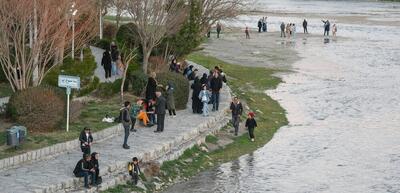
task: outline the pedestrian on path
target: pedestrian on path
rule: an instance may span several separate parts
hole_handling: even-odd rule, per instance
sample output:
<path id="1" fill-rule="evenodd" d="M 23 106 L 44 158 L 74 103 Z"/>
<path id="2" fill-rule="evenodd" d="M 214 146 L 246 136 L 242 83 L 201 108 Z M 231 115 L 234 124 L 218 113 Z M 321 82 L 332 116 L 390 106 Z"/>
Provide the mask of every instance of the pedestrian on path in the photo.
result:
<path id="1" fill-rule="evenodd" d="M 220 76 L 218 71 L 214 71 L 213 76 L 210 83 L 210 87 L 212 91 L 212 102 L 213 106 L 212 111 L 218 111 L 219 105 L 220 91 L 222 87 L 223 83 L 223 82 Z"/>
<path id="2" fill-rule="evenodd" d="M 93 138 L 91 134 L 90 128 L 87 127 L 86 126 L 80 134 L 79 139 L 81 145 L 80 146 L 83 153 L 84 154 L 90 154 L 91 152 L 91 147 L 93 140 Z"/>
<path id="3" fill-rule="evenodd" d="M 262 20 L 261 18 L 258 22 L 257 27 L 258 27 L 258 31 L 260 34 L 262 29 L 263 23 L 262 25 Z"/>
<path id="4" fill-rule="evenodd" d="M 286 37 L 285 30 L 285 24 L 283 21 L 280 26 L 281 32 L 280 38 L 281 37 Z"/>
<path id="5" fill-rule="evenodd" d="M 230 110 L 232 114 L 232 123 L 235 130 L 235 136 L 239 135 L 238 134 L 239 128 L 240 118 L 243 112 L 243 108 L 241 103 L 238 98 L 239 97 L 234 97 L 234 98 L 230 105 Z"/>
<path id="6" fill-rule="evenodd" d="M 102 183 L 102 178 L 98 175 L 100 174 L 99 170 L 100 172 L 99 165 L 99 153 L 95 152 L 94 151 L 91 155 L 91 161 L 90 159 L 91 168 L 95 169 L 94 170 L 95 181 L 97 185 Z"/>
<path id="7" fill-rule="evenodd" d="M 220 36 L 221 31 L 222 29 L 222 25 L 218 22 L 216 27 L 217 33 L 217 38 L 221 37 Z"/>
<path id="8" fill-rule="evenodd" d="M 171 82 L 169 82 L 166 88 L 167 92 L 166 90 L 167 98 L 167 108 L 169 112 L 169 116 L 177 117 L 176 116 L 175 104 L 174 93 L 174 88 Z"/>
<path id="9" fill-rule="evenodd" d="M 152 99 L 156 99 L 156 95 L 155 95 L 157 87 L 156 74 L 155 72 L 152 72 L 149 77 L 148 80 L 146 88 L 146 100 L 148 101 Z"/>
<path id="10" fill-rule="evenodd" d="M 307 30 L 308 25 L 308 21 L 307 23 L 306 19 L 304 19 L 303 24 L 304 33 L 308 33 L 308 28 Z"/>
<path id="11" fill-rule="evenodd" d="M 203 105 L 202 112 L 205 117 L 209 115 L 208 104 L 210 100 L 210 96 L 211 98 L 209 91 L 207 89 L 207 85 L 205 84 L 202 85 L 203 90 L 200 92 L 199 96 L 198 96 L 201 101 Z"/>
<path id="12" fill-rule="evenodd" d="M 245 30 L 246 39 L 250 39 L 249 30 L 247 26 Z"/>
<path id="13" fill-rule="evenodd" d="M 156 92 L 156 94 L 157 98 L 155 106 L 156 105 L 157 123 L 157 130 L 153 132 L 163 132 L 164 128 L 164 124 L 166 107 L 166 99 L 162 96 L 161 92 Z"/>
<path id="14" fill-rule="evenodd" d="M 103 54 L 101 65 L 102 65 L 105 71 L 105 77 L 106 81 L 111 77 L 112 63 L 111 56 L 108 50 L 106 50 Z"/>
<path id="15" fill-rule="evenodd" d="M 256 120 L 254 119 L 255 115 L 253 112 L 250 112 L 248 115 L 248 117 L 245 124 L 245 127 L 247 127 L 249 134 L 250 140 L 253 141 L 255 140 L 254 131 L 254 130 L 257 126 Z"/>
<path id="16" fill-rule="evenodd" d="M 139 166 L 139 162 L 137 157 L 133 157 L 131 162 L 128 163 L 128 170 L 129 174 L 132 178 L 132 181 L 134 185 L 137 185 L 141 171 Z"/>
<path id="17" fill-rule="evenodd" d="M 92 169 L 90 169 L 90 161 L 91 159 L 90 154 L 85 154 L 83 158 L 79 161 L 78 162 L 75 167 L 73 172 L 76 178 L 77 177 L 84 177 L 84 187 L 90 189 L 88 188 L 92 188 L 89 185 L 89 176 L 91 179 L 91 185 L 96 185 L 95 178 L 95 171 L 92 167 Z"/>
<path id="18" fill-rule="evenodd" d="M 130 149 L 130 147 L 127 143 L 130 132 L 132 122 L 131 117 L 129 111 L 130 113 L 131 103 L 128 101 L 127 100 L 124 104 L 124 106 L 120 111 L 120 116 L 122 124 L 124 128 L 124 137 L 123 148 L 126 149 Z"/>
<path id="19" fill-rule="evenodd" d="M 116 42 L 112 42 L 111 45 L 111 51 L 112 67 L 112 75 L 118 75 L 118 68 L 117 70 L 118 61 L 119 57 L 120 57 L 118 48 L 116 44 L 114 43 Z"/>

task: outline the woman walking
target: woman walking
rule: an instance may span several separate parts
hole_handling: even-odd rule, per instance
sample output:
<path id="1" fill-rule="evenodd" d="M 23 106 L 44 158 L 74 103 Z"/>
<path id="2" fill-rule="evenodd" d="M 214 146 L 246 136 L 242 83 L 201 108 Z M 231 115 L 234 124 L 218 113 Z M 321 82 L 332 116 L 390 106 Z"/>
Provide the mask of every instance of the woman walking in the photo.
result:
<path id="1" fill-rule="evenodd" d="M 248 115 L 248 117 L 245 124 L 245 127 L 247 127 L 249 134 L 250 140 L 253 141 L 255 140 L 254 131 L 255 127 L 257 127 L 257 124 L 254 118 L 255 114 L 252 112 L 251 111 Z"/>
<path id="2" fill-rule="evenodd" d="M 155 94 L 157 86 L 157 82 L 155 78 L 156 78 L 156 73 L 154 72 L 153 71 L 148 79 L 148 80 L 146 88 L 146 100 L 149 101 L 152 99 L 154 100 L 156 99 L 156 95 Z"/>
<path id="3" fill-rule="evenodd" d="M 169 82 L 166 88 L 167 92 L 166 90 L 167 96 L 167 108 L 169 112 L 169 115 L 175 117 L 176 117 L 175 103 L 174 98 L 174 88 L 171 82 Z"/>
<path id="4" fill-rule="evenodd" d="M 198 97 L 202 88 L 200 82 L 200 81 L 197 76 L 194 80 L 194 82 L 191 86 L 192 90 L 193 88 L 192 99 L 192 107 L 193 113 L 198 114 L 200 114 L 202 110 L 202 103 L 200 99 Z"/>
<path id="5" fill-rule="evenodd" d="M 105 77 L 106 81 L 111 77 L 112 63 L 111 56 L 108 50 L 106 50 L 103 54 L 101 65 L 102 65 L 105 71 Z"/>

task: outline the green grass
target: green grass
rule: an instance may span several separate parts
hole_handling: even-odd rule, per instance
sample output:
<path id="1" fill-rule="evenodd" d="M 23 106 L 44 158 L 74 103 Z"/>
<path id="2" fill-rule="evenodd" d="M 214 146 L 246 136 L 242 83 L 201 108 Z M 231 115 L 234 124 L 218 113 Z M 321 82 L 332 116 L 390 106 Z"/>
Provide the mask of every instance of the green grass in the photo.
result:
<path id="1" fill-rule="evenodd" d="M 5 97 L 11 96 L 13 92 L 9 84 L 10 83 L 0 83 L 0 98 Z"/>
<path id="2" fill-rule="evenodd" d="M 208 143 L 217 144 L 218 138 L 214 135 L 210 135 L 206 136 L 206 140 L 205 138 L 206 143 Z"/>
<path id="3" fill-rule="evenodd" d="M 116 16 L 112 15 L 107 15 L 103 17 L 105 18 L 103 19 L 110 21 L 116 22 Z M 132 20 L 128 17 L 121 16 L 120 18 L 120 22 L 127 22 Z"/>
<path id="4" fill-rule="evenodd" d="M 25 142 L 18 149 L 10 148 L 0 152 L 0 159 L 24 153 L 33 150 L 37 149 L 78 138 L 80 133 L 85 126 L 91 127 L 93 133 L 115 125 L 115 123 L 105 123 L 101 121 L 103 117 L 107 114 L 114 116 L 117 116 L 120 108 L 119 103 L 119 96 L 114 97 L 100 102 L 90 102 L 83 107 L 80 115 L 77 120 L 70 123 L 69 132 L 66 132 L 65 124 L 61 125 L 59 130 L 54 132 L 46 133 L 29 133 L 28 131 L 28 136 Z M 0 144 L 4 144 L 5 136 L 4 138 L 0 132 Z"/>

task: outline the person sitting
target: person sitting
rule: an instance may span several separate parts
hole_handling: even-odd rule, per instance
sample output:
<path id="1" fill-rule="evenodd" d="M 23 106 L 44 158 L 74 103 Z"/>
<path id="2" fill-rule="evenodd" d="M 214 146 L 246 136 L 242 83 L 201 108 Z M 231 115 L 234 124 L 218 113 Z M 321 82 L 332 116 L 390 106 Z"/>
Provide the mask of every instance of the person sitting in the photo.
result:
<path id="1" fill-rule="evenodd" d="M 156 101 L 152 99 L 150 100 L 149 100 L 147 108 L 147 113 L 146 111 L 148 118 L 149 116 L 149 122 L 148 126 L 150 127 L 154 125 L 155 124 L 156 124 L 155 107 L 155 105 Z"/>
<path id="2" fill-rule="evenodd" d="M 91 158 L 89 154 L 85 154 L 83 158 L 79 161 L 78 162 L 75 167 L 73 172 L 76 178 L 77 177 L 84 177 L 84 187 L 89 189 L 90 188 L 88 180 L 89 176 L 91 177 L 91 183 L 92 185 L 96 185 L 95 176 L 95 170 L 90 168 L 90 162 Z"/>
<path id="3" fill-rule="evenodd" d="M 92 168 L 94 169 L 94 173 L 95 179 L 96 184 L 101 184 L 102 180 L 102 179 L 99 175 L 100 171 L 99 173 L 99 153 L 95 152 L 94 151 L 91 155 L 90 166 L 91 164 L 91 170 Z"/>
<path id="4" fill-rule="evenodd" d="M 80 134 L 79 140 L 81 144 L 80 146 L 83 153 L 84 154 L 90 154 L 91 150 L 91 146 L 93 141 L 93 138 L 91 134 L 90 128 L 86 127 L 85 127 L 83 131 Z"/>
<path id="5" fill-rule="evenodd" d="M 139 163 L 138 159 L 137 157 L 133 157 L 131 162 L 128 163 L 128 169 L 129 175 L 133 176 L 132 177 L 132 180 L 134 185 L 137 185 L 139 178 L 140 172 L 141 174 L 140 168 L 138 163 Z"/>
<path id="6" fill-rule="evenodd" d="M 138 99 L 137 104 L 139 107 L 139 111 L 137 115 L 136 116 L 137 119 L 142 122 L 144 126 L 148 126 L 147 125 L 149 121 L 149 119 L 145 110 L 144 110 L 145 108 L 143 104 L 144 104 L 144 101 L 143 100 L 139 100 Z"/>
<path id="7" fill-rule="evenodd" d="M 184 75 L 187 79 L 192 72 L 193 70 L 193 67 L 195 66 L 192 65 L 188 66 L 188 67 L 184 69 L 183 75 Z"/>
<path id="8" fill-rule="evenodd" d="M 136 132 L 138 130 L 134 129 L 134 128 L 136 121 L 136 120 L 141 109 L 140 109 L 142 104 L 142 100 L 140 99 L 138 100 L 137 100 L 136 104 L 133 105 L 131 109 L 130 115 L 132 124 L 131 123 L 131 127 L 130 131 L 132 132 Z"/>

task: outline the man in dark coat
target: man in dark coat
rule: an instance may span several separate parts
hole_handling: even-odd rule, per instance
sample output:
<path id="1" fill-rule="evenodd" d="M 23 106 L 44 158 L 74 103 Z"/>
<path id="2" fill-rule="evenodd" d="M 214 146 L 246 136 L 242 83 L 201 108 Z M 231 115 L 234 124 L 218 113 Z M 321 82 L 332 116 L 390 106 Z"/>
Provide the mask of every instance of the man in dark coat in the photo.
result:
<path id="1" fill-rule="evenodd" d="M 156 105 L 157 123 L 157 130 L 153 132 L 163 132 L 164 128 L 165 115 L 166 111 L 166 100 L 161 94 L 161 92 L 156 92 L 157 99 L 156 100 Z"/>
<path id="2" fill-rule="evenodd" d="M 230 105 L 230 109 L 232 114 L 232 123 L 234 127 L 235 131 L 235 136 L 239 135 L 238 134 L 239 129 L 240 117 L 241 116 L 243 112 L 243 108 L 241 103 L 237 97 L 234 97 L 234 98 Z"/>
<path id="3" fill-rule="evenodd" d="M 192 107 L 193 113 L 197 114 L 201 114 L 202 112 L 202 103 L 198 96 L 199 96 L 200 93 L 202 89 L 202 86 L 197 76 L 194 80 L 193 84 L 191 86 L 192 90 L 193 88 L 192 97 Z"/>
<path id="4" fill-rule="evenodd" d="M 263 25 L 262 22 L 261 18 L 258 22 L 258 32 L 261 33 L 262 27 Z"/>
<path id="5" fill-rule="evenodd" d="M 112 62 L 111 57 L 111 56 L 108 50 L 106 50 L 103 54 L 101 65 L 102 65 L 105 71 L 105 76 L 106 80 L 111 77 Z"/>
<path id="6" fill-rule="evenodd" d="M 279 37 L 286 37 L 285 30 L 285 24 L 283 21 L 280 26 L 281 32 L 281 36 Z"/>
<path id="7" fill-rule="evenodd" d="M 157 86 L 157 82 L 155 78 L 156 78 L 156 73 L 153 72 L 148 79 L 148 82 L 146 88 L 146 100 L 148 100 L 148 101 L 152 99 L 154 100 L 156 97 L 155 93 L 156 93 Z"/>
<path id="8" fill-rule="evenodd" d="M 90 128 L 86 127 L 85 127 L 83 131 L 80 134 L 79 140 L 81 145 L 80 144 L 83 154 L 90 154 L 91 150 L 91 145 L 93 141 L 93 138 L 91 134 Z"/>
<path id="9" fill-rule="evenodd" d="M 131 107 L 131 103 L 128 101 L 127 100 L 124 104 L 124 109 L 123 107 L 120 111 L 120 116 L 122 124 L 124 128 L 124 137 L 123 148 L 125 149 L 129 149 L 130 147 L 127 143 L 132 122 L 130 114 Z"/>
<path id="10" fill-rule="evenodd" d="M 213 77 L 210 82 L 210 88 L 212 92 L 212 100 L 213 106 L 212 111 L 218 111 L 219 105 L 220 89 L 222 88 L 223 82 L 218 72 L 214 72 Z"/>
<path id="11" fill-rule="evenodd" d="M 308 22 L 305 20 L 307 19 L 304 19 L 303 24 L 304 33 L 308 33 L 308 28 L 307 30 Z"/>
<path id="12" fill-rule="evenodd" d="M 91 167 L 90 162 L 91 158 L 89 154 L 85 154 L 83 159 L 80 160 L 76 165 L 73 172 L 76 178 L 77 177 L 84 177 L 84 187 L 86 188 L 90 188 L 89 183 L 89 175 L 91 178 L 91 184 L 96 185 L 95 176 L 95 170 L 92 168 Z"/>

